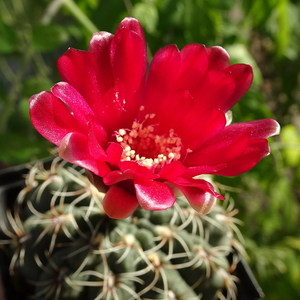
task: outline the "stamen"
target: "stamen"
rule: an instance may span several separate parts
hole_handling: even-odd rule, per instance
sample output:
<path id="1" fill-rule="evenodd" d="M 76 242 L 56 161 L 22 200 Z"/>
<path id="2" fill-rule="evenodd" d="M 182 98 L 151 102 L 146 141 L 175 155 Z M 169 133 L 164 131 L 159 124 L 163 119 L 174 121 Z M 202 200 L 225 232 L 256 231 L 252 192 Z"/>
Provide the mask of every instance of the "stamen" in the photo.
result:
<path id="1" fill-rule="evenodd" d="M 149 125 L 145 126 L 143 122 L 134 121 L 131 129 L 119 129 L 115 134 L 116 140 L 123 148 L 122 160 L 127 161 L 135 161 L 141 165 L 150 169 L 154 169 L 157 171 L 172 161 L 180 159 L 182 150 L 182 143 L 180 137 L 177 136 L 173 129 L 170 129 L 168 133 L 161 135 L 155 134 L 155 125 Z M 147 114 L 144 120 L 149 120 L 154 118 L 156 114 Z M 142 111 L 144 108 L 140 107 Z"/>

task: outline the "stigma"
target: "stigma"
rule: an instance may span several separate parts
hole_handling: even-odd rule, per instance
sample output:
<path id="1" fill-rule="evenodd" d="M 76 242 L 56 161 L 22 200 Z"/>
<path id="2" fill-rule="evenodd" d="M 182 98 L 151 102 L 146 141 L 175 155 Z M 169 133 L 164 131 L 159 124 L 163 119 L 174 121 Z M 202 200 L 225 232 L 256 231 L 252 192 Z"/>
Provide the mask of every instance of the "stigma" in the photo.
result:
<path id="1" fill-rule="evenodd" d="M 145 125 L 145 122 L 134 121 L 131 129 L 119 129 L 115 134 L 116 141 L 122 146 L 123 150 L 121 161 L 135 161 L 140 165 L 152 170 L 158 171 L 165 165 L 173 161 L 181 159 L 182 145 L 181 138 L 177 136 L 173 129 L 171 129 L 167 132 L 163 134 L 156 134 L 156 125 Z M 155 114 L 149 114 L 144 118 L 149 120 L 154 118 Z"/>

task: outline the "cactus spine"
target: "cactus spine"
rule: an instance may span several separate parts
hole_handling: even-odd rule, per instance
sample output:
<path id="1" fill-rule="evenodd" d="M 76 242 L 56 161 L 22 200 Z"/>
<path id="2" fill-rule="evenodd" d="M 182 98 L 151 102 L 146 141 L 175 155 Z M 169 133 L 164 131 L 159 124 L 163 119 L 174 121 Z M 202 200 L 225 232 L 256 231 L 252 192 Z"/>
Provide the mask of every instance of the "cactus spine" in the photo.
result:
<path id="1" fill-rule="evenodd" d="M 130 217 L 124 220 L 109 219 L 103 212 L 101 201 L 104 195 L 97 190 L 87 179 L 83 170 L 56 158 L 48 170 L 40 162 L 32 167 L 26 179 L 26 186 L 19 194 L 13 211 L 7 213 L 8 223 L 2 222 L 1 228 L 7 239 L 0 241 L 4 245 L 8 247 L 11 254 L 10 275 L 20 274 L 29 283 L 32 296 L 37 300 L 108 299 L 120 300 L 137 299 L 141 300 L 160 299 L 170 300 L 177 299 L 191 300 L 236 299 L 236 277 L 231 274 L 239 255 L 234 255 L 233 263 L 229 263 L 227 257 L 232 251 L 232 246 L 240 245 L 234 237 L 234 232 L 238 230 L 235 224 L 239 222 L 234 216 L 236 212 L 230 204 L 227 209 L 217 205 L 209 215 L 200 215 L 190 207 L 184 198 L 179 198 L 174 207 L 164 211 L 147 211 L 139 209 Z"/>

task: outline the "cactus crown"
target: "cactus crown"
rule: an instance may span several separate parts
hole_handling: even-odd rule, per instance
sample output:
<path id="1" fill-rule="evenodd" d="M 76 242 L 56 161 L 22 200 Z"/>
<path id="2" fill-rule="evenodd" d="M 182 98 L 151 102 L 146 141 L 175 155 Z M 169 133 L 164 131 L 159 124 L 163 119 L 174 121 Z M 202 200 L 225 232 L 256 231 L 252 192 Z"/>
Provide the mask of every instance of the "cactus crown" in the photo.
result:
<path id="1" fill-rule="evenodd" d="M 30 285 L 30 294 L 37 300 L 48 299 L 60 300 L 85 299 L 104 300 L 113 299 L 117 300 L 140 299 L 146 300 L 155 299 L 182 299 L 189 300 L 236 299 L 236 286 L 237 278 L 232 274 L 239 256 L 235 250 L 231 264 L 227 258 L 234 248 L 243 249 L 234 236 L 240 234 L 236 225 L 240 221 L 234 217 L 237 212 L 230 203 L 226 209 L 218 204 L 209 215 L 201 215 L 191 208 L 182 196 L 173 207 L 164 211 L 147 211 L 139 209 L 130 217 L 124 220 L 112 220 L 105 215 L 102 206 L 103 195 L 87 180 L 84 170 L 55 158 L 48 170 L 39 162 L 31 168 L 26 178 L 26 186 L 19 194 L 13 210 L 7 212 L 8 223 L 2 221 L 1 228 L 7 238 L 0 243 L 7 245 L 11 254 L 10 273 L 14 276 L 18 275 L 25 278 Z"/>

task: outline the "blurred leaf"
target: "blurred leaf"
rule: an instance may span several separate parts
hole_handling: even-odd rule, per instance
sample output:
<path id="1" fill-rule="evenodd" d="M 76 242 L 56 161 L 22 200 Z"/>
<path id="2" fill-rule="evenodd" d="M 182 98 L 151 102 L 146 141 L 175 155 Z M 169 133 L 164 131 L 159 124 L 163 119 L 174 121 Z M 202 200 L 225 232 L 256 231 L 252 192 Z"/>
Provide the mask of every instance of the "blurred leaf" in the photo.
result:
<path id="1" fill-rule="evenodd" d="M 277 56 L 282 56 L 286 50 L 289 45 L 290 39 L 290 28 L 289 19 L 288 0 L 278 0 L 277 5 L 271 11 L 270 18 L 266 23 L 266 27 L 274 37 L 276 41 L 277 46 L 276 47 L 276 52 Z"/>
<path id="2" fill-rule="evenodd" d="M 236 3 L 236 1 L 234 0 L 217 0 L 217 8 L 225 10 L 228 10 L 232 8 Z"/>
<path id="3" fill-rule="evenodd" d="M 266 233 L 272 235 L 275 231 L 279 231 L 284 226 L 285 230 L 289 229 L 287 228 L 293 229 L 297 222 L 298 218 L 298 214 L 297 203 L 292 191 L 292 185 L 290 181 L 287 177 L 278 177 L 272 184 L 272 188 L 270 192 L 268 207 L 268 217 L 264 222 L 264 229 Z"/>
<path id="4" fill-rule="evenodd" d="M 98 29 L 92 21 L 88 16 L 86 11 L 84 11 L 81 9 L 80 8 L 75 1 L 71 0 L 64 0 L 63 3 L 63 4 L 66 9 L 83 27 L 89 34 L 93 34 L 93 33 L 98 31 Z"/>
<path id="5" fill-rule="evenodd" d="M 75 24 L 70 24 L 66 25 L 64 29 L 65 29 L 66 34 L 70 35 L 70 36 L 76 40 L 80 41 L 84 36 L 84 34 L 80 27 L 79 27 Z"/>
<path id="6" fill-rule="evenodd" d="M 18 50 L 18 39 L 16 31 L 11 27 L 8 26 L 0 21 L 0 53 L 6 54 L 14 52 Z"/>
<path id="7" fill-rule="evenodd" d="M 61 26 L 55 25 L 41 25 L 33 27 L 32 32 L 32 42 L 33 46 L 36 50 L 43 51 L 52 51 L 60 46 L 63 42 L 67 40 L 67 36 L 64 32 L 63 28 Z"/>
<path id="8" fill-rule="evenodd" d="M 286 255 L 284 259 L 284 263 L 286 267 L 286 274 L 282 279 L 287 282 L 283 282 L 284 288 L 288 289 L 291 295 L 294 293 L 299 294 L 300 290 L 299 281 L 300 283 L 300 267 L 299 269 L 300 261 L 300 255 L 299 257 L 300 246 L 299 248 L 300 237 L 293 237 L 289 236 L 282 240 L 278 243 L 278 247 L 285 251 Z M 286 299 L 292 299 L 290 296 Z"/>
<path id="9" fill-rule="evenodd" d="M 99 4 L 99 1 L 97 0 L 79 0 L 81 1 L 77 1 L 78 5 L 83 11 L 87 12 L 87 8 L 95 9 Z"/>
<path id="10" fill-rule="evenodd" d="M 282 153 L 286 162 L 288 166 L 295 167 L 299 165 L 300 163 L 300 134 L 299 134 L 297 129 L 294 125 L 290 124 L 284 126 L 281 131 L 281 139 L 283 146 L 283 148 Z"/>
<path id="11" fill-rule="evenodd" d="M 1 144 L 0 161 L 10 164 L 20 164 L 32 161 L 38 158 L 43 158 L 49 156 L 48 147 L 50 150 L 50 143 L 42 138 L 29 139 L 26 135 L 18 133 L 13 133 L 8 133 L 0 135 L 0 139 L 6 142 Z"/>
<path id="12" fill-rule="evenodd" d="M 30 118 L 29 115 L 29 103 L 28 98 L 24 98 L 20 101 L 19 106 L 19 111 L 22 117 L 27 123 L 27 124 L 31 124 Z"/>
<path id="13" fill-rule="evenodd" d="M 278 31 L 276 35 L 277 44 L 278 46 L 277 53 L 279 56 L 283 55 L 288 47 L 290 40 L 290 28 L 289 19 L 288 0 L 281 0 L 278 5 L 277 8 L 278 20 L 279 26 Z"/>
<path id="14" fill-rule="evenodd" d="M 90 18 L 97 27 L 102 31 L 114 32 L 119 23 L 122 19 L 124 17 L 128 16 L 124 2 L 119 0 L 110 0 L 108 1 L 98 1 L 98 6 L 90 12 L 89 16 Z"/>
<path id="15" fill-rule="evenodd" d="M 290 247 L 295 249 L 299 251 L 300 251 L 300 237 L 296 237 L 288 236 L 284 239 L 283 243 Z"/>
<path id="16" fill-rule="evenodd" d="M 227 10 L 231 9 L 236 3 L 236 1 L 234 0 L 212 0 L 214 1 L 209 1 L 209 5 L 214 8 L 216 9 Z"/>
<path id="17" fill-rule="evenodd" d="M 220 31 L 222 19 L 221 18 L 221 11 L 217 9 L 213 9 L 208 2 L 204 1 L 183 0 L 185 6 L 183 18 L 184 25 L 186 26 L 185 35 L 188 42 L 196 42 L 205 44 L 210 47 L 214 42 L 215 38 Z"/>
<path id="18" fill-rule="evenodd" d="M 45 91 L 50 90 L 50 89 L 53 85 L 53 83 L 49 78 L 45 77 L 28 77 L 30 78 L 26 79 L 23 85 L 23 91 L 22 89 L 23 96 L 28 98 L 37 93 L 40 91 Z"/>
<path id="19" fill-rule="evenodd" d="M 290 2 L 288 5 L 288 15 L 290 30 L 290 41 L 288 47 L 285 52 L 285 55 L 291 60 L 296 60 L 299 52 L 300 29 L 299 23 L 300 7 L 300 6 L 295 4 L 294 4 Z"/>
<path id="20" fill-rule="evenodd" d="M 251 23 L 256 27 L 262 26 L 262 24 L 265 24 L 271 14 L 269 14 L 273 11 L 277 4 L 279 0 L 269 0 L 265 1 L 257 0 L 254 0 L 250 1 L 242 1 L 242 3 L 244 10 L 246 16 Z"/>
<path id="21" fill-rule="evenodd" d="M 133 6 L 132 11 L 132 15 L 137 19 L 138 19 L 146 31 L 151 34 L 154 34 L 156 31 L 158 20 L 158 12 L 156 6 L 152 3 L 145 3 L 141 2 L 143 3 L 138 3 Z"/>

